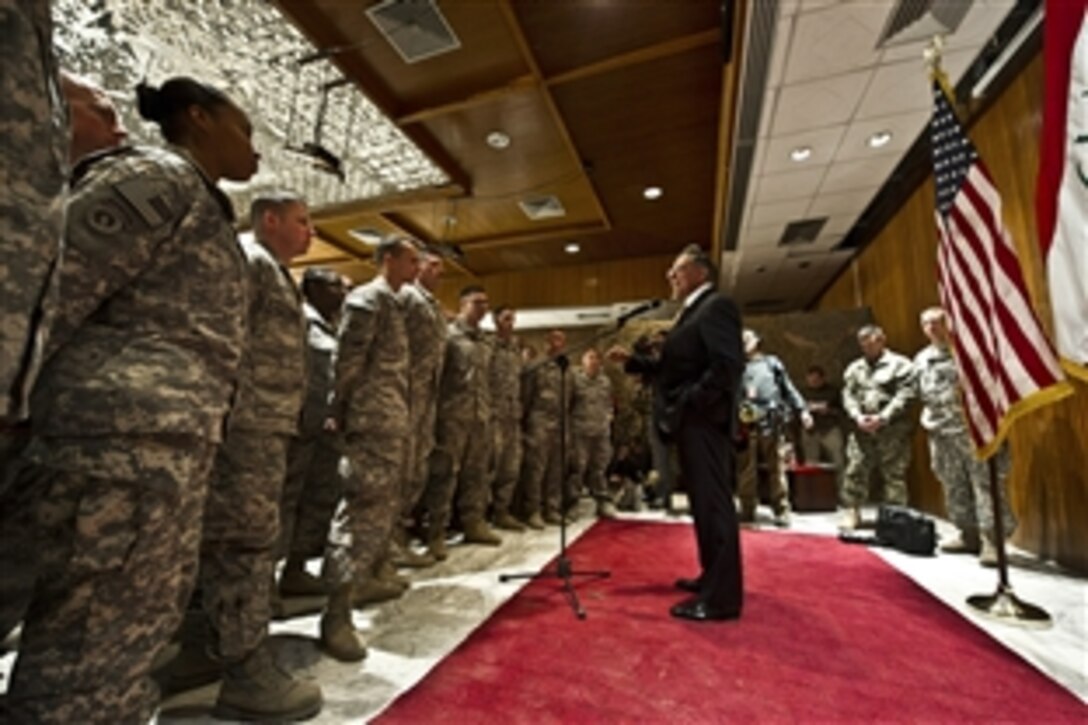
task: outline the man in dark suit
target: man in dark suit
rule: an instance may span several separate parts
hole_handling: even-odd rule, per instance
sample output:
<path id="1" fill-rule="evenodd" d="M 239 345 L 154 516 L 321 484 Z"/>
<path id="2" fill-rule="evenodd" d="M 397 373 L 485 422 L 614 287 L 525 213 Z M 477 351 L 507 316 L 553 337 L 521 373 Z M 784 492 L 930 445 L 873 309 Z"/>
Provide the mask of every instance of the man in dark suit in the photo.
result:
<path id="1" fill-rule="evenodd" d="M 715 272 L 712 262 L 698 246 L 692 245 L 682 250 L 667 274 L 673 297 L 683 303 L 682 312 L 665 340 L 658 360 L 614 348 L 611 357 L 626 360 L 626 372 L 652 375 L 655 388 L 655 416 L 662 435 L 676 442 L 681 469 L 688 487 L 702 572 L 698 578 L 677 580 L 676 586 L 694 595 L 671 608 L 672 616 L 699 621 L 736 619 L 740 614 L 744 597 L 737 516 L 733 500 L 735 474 L 732 438 L 737 390 L 745 362 L 741 341 L 741 320 L 735 304 L 712 289 Z"/>

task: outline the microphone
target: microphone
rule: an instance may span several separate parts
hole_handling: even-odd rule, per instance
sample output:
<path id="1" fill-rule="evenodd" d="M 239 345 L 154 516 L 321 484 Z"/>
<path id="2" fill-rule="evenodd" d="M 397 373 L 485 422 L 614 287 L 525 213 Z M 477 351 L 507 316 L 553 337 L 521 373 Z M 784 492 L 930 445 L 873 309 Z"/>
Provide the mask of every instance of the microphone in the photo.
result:
<path id="1" fill-rule="evenodd" d="M 617 317 L 617 325 L 621 327 L 629 320 L 634 317 L 641 315 L 662 305 L 662 300 L 654 299 L 639 304 L 627 311 Z"/>

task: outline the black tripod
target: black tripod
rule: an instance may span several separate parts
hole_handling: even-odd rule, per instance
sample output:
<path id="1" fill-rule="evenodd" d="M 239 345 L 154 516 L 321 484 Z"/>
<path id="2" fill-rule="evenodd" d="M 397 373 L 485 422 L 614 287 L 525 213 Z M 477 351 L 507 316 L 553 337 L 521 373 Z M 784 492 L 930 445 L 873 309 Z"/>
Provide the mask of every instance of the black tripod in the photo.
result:
<path id="1" fill-rule="evenodd" d="M 561 475 L 560 536 L 560 550 L 554 568 L 547 568 L 537 572 L 524 572 L 499 575 L 499 581 L 503 583 L 520 579 L 558 578 L 563 581 L 563 590 L 574 612 L 579 619 L 585 619 L 587 614 L 578 597 L 572 581 L 573 577 L 589 577 L 593 579 L 603 579 L 611 576 L 611 572 L 604 570 L 578 571 L 574 569 L 571 559 L 567 556 L 567 513 L 571 506 L 570 494 L 567 446 L 567 423 L 568 417 L 566 389 L 569 360 L 566 354 L 560 354 L 539 364 L 542 365 L 554 364 L 558 367 L 560 375 L 559 397 L 560 403 L 559 428 L 559 462 Z M 602 339 L 617 332 L 632 317 L 659 306 L 660 302 L 655 301 L 637 307 L 619 317 L 615 329 L 607 328 L 598 332 L 587 341 L 575 348 L 575 352 L 590 348 Z"/>

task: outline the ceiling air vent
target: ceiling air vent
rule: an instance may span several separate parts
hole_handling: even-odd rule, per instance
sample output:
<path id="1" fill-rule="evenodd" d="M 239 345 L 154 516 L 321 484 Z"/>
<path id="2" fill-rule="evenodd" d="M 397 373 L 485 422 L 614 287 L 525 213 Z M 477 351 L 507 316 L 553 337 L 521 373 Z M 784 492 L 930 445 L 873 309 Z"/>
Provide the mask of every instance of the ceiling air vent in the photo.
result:
<path id="1" fill-rule="evenodd" d="M 787 225 L 779 242 L 779 246 L 786 246 L 798 244 L 809 244 L 816 240 L 827 221 L 829 217 L 822 217 L 791 222 Z"/>
<path id="2" fill-rule="evenodd" d="M 460 48 L 460 42 L 434 0 L 384 0 L 366 10 L 367 15 L 407 64 L 415 63 Z"/>
<path id="3" fill-rule="evenodd" d="M 876 45 L 877 49 L 898 45 L 927 40 L 938 34 L 947 35 L 954 33 L 959 27 L 972 4 L 963 0 L 898 0 L 891 8 L 888 19 Z"/>
<path id="4" fill-rule="evenodd" d="M 565 209 L 558 197 L 554 196 L 527 197 L 517 203 L 529 219 L 535 221 L 562 217 L 566 215 Z"/>

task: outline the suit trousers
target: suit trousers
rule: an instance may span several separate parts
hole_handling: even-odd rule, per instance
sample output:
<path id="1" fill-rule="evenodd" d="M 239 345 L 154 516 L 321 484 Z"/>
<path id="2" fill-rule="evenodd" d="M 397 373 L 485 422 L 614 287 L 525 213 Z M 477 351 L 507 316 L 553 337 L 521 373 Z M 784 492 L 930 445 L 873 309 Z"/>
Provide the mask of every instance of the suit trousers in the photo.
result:
<path id="1" fill-rule="evenodd" d="M 732 443 L 724 427 L 697 419 L 684 421 L 677 437 L 677 446 L 681 470 L 688 487 L 701 568 L 701 596 L 710 607 L 739 614 L 743 603 L 743 578 L 737 515 L 733 500 L 735 465 Z"/>

